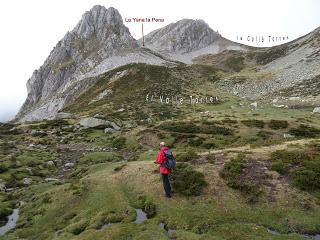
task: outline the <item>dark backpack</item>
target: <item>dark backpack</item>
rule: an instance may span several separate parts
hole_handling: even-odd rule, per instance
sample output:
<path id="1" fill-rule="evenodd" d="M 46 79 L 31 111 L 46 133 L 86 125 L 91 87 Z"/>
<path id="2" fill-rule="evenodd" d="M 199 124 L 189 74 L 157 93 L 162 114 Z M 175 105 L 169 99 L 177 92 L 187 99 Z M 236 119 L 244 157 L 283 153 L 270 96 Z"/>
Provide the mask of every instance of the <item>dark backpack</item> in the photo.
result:
<path id="1" fill-rule="evenodd" d="M 162 166 L 167 168 L 168 169 L 172 170 L 174 169 L 176 165 L 176 161 L 171 150 L 166 150 L 164 151 L 163 152 L 165 157 L 165 161 L 162 165 Z"/>

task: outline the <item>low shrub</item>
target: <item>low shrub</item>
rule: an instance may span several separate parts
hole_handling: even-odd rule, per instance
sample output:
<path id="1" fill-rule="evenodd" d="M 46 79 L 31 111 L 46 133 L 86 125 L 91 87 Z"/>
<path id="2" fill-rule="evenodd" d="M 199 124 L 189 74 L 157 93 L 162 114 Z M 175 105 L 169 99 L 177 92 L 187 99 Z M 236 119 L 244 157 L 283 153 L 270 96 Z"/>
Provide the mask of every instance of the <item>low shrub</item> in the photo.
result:
<path id="1" fill-rule="evenodd" d="M 122 165 L 115 167 L 114 170 L 115 172 L 120 171 L 128 164 L 122 164 Z"/>
<path id="2" fill-rule="evenodd" d="M 244 158 L 239 156 L 236 158 L 234 158 L 229 161 L 230 162 L 225 163 L 224 168 L 220 171 L 219 175 L 228 182 L 228 185 L 232 187 L 236 186 L 239 183 L 237 183 L 242 172 L 246 165 L 246 161 L 243 159 Z"/>
<path id="3" fill-rule="evenodd" d="M 314 171 L 303 168 L 301 169 L 295 170 L 293 173 L 293 184 L 297 187 L 303 190 L 313 191 L 315 190 L 319 190 L 320 188 L 320 172 L 314 172 Z"/>
<path id="4" fill-rule="evenodd" d="M 235 120 L 228 118 L 226 118 L 222 120 L 222 123 L 229 124 L 237 124 L 238 123 L 237 120 Z"/>
<path id="5" fill-rule="evenodd" d="M 205 141 L 200 145 L 204 148 L 209 149 L 213 149 L 217 147 L 217 144 L 212 140 L 207 140 Z"/>
<path id="6" fill-rule="evenodd" d="M 121 149 L 125 148 L 126 144 L 126 138 L 124 137 L 117 137 L 119 138 L 115 138 L 112 142 L 112 147 L 119 149 Z"/>
<path id="7" fill-rule="evenodd" d="M 201 146 L 204 140 L 203 138 L 199 137 L 194 137 L 189 139 L 188 138 L 188 143 L 190 146 L 197 147 Z"/>
<path id="8" fill-rule="evenodd" d="M 280 150 L 276 151 L 271 154 L 271 158 L 272 162 L 271 169 L 272 170 L 276 171 L 282 175 L 288 174 L 292 174 L 292 184 L 297 187 L 303 190 L 312 191 L 320 189 L 320 155 L 319 151 L 315 151 L 314 146 L 310 146 L 310 147 L 304 150 L 293 150 L 295 151 Z"/>
<path id="9" fill-rule="evenodd" d="M 169 175 L 172 186 L 175 191 L 185 196 L 199 196 L 201 193 L 204 187 L 207 186 L 203 173 L 194 170 L 191 165 L 190 165 L 186 163 L 178 163 L 176 169 Z"/>
<path id="10" fill-rule="evenodd" d="M 225 61 L 225 65 L 233 71 L 238 72 L 242 70 L 245 66 L 244 61 L 244 57 L 242 56 L 234 56 L 227 58 L 227 60 Z"/>
<path id="11" fill-rule="evenodd" d="M 264 140 L 270 139 L 273 134 L 272 132 L 266 131 L 260 131 L 257 133 L 258 134 L 256 135 Z"/>
<path id="12" fill-rule="evenodd" d="M 299 127 L 290 129 L 288 133 L 297 137 L 305 137 L 314 138 L 320 136 L 320 129 L 319 129 L 309 126 L 301 124 Z"/>
<path id="13" fill-rule="evenodd" d="M 274 171 L 275 171 L 282 175 L 286 173 L 287 171 L 287 169 L 286 164 L 285 164 L 282 162 L 273 162 L 271 166 L 271 170 Z"/>
<path id="14" fill-rule="evenodd" d="M 160 129 L 173 132 L 186 133 L 201 133 L 205 134 L 222 135 L 233 135 L 234 133 L 232 129 L 220 126 L 213 124 L 204 123 L 200 125 L 197 125 L 191 122 L 168 122 L 161 125 L 160 124 Z"/>
<path id="15" fill-rule="evenodd" d="M 88 222 L 85 220 L 81 220 L 77 222 L 69 225 L 69 226 L 65 229 L 69 232 L 75 235 L 78 235 L 85 230 L 88 225 Z"/>
<path id="16" fill-rule="evenodd" d="M 289 125 L 289 123 L 285 120 L 270 120 L 269 125 L 268 123 L 269 128 L 276 130 L 279 129 L 284 129 L 288 127 Z"/>
<path id="17" fill-rule="evenodd" d="M 280 161 L 287 164 L 298 164 L 306 160 L 308 160 L 311 158 L 304 152 L 306 151 L 295 150 L 291 151 L 283 150 L 278 150 L 276 151 L 271 153 L 271 160 L 274 161 Z"/>
<path id="18" fill-rule="evenodd" d="M 216 160 L 216 158 L 215 154 L 209 154 L 206 156 L 206 161 L 207 159 L 208 163 L 213 164 L 215 164 Z"/>
<path id="19" fill-rule="evenodd" d="M 181 153 L 177 154 L 176 159 L 176 161 L 181 162 L 190 162 L 198 159 L 199 157 L 199 156 L 195 151 L 191 150 L 189 150 L 189 151 L 185 153 Z"/>
<path id="20" fill-rule="evenodd" d="M 258 64 L 262 64 L 263 65 L 268 63 L 280 57 L 281 57 L 287 53 L 288 49 L 287 45 L 283 45 L 272 48 L 266 51 L 260 52 L 258 52 L 256 56 L 256 60 Z"/>
<path id="21" fill-rule="evenodd" d="M 93 164 L 109 162 L 115 162 L 120 160 L 119 156 L 116 155 L 112 153 L 108 152 L 92 152 L 94 153 L 89 153 L 84 156 L 80 159 L 80 163 L 85 164 Z"/>
<path id="22" fill-rule="evenodd" d="M 7 171 L 8 170 L 8 166 L 7 165 L 2 163 L 1 165 L 0 163 L 0 173 L 3 173 Z"/>
<path id="23" fill-rule="evenodd" d="M 0 144 L 0 153 L 5 154 L 5 155 L 8 154 L 16 149 L 15 145 L 13 143 L 3 142 L 1 143 Z"/>
<path id="24" fill-rule="evenodd" d="M 264 128 L 265 123 L 263 122 L 265 121 L 254 119 L 249 119 L 247 120 L 242 120 L 241 123 L 248 127 Z"/>
<path id="25" fill-rule="evenodd" d="M 5 135 L 10 134 L 15 134 L 11 131 L 9 131 L 15 127 L 15 125 L 14 124 L 6 123 L 0 123 L 0 136 L 1 134 Z"/>
<path id="26" fill-rule="evenodd" d="M 157 211 L 156 209 L 156 205 L 151 201 L 147 199 L 144 204 L 144 212 L 146 212 L 148 218 L 151 218 L 155 216 Z"/>
<path id="27" fill-rule="evenodd" d="M 11 214 L 10 213 L 12 212 L 12 210 L 10 206 L 9 202 L 0 202 L 0 221 L 5 221 L 7 216 Z"/>
<path id="28" fill-rule="evenodd" d="M 234 131 L 232 129 L 224 127 L 213 125 L 209 126 L 203 126 L 202 129 L 201 133 L 217 135 L 233 135 L 234 133 Z"/>
<path id="29" fill-rule="evenodd" d="M 247 162 L 242 154 L 240 154 L 235 158 L 231 159 L 229 162 L 225 163 L 224 167 L 219 173 L 220 177 L 221 177 L 226 181 L 228 186 L 234 189 L 238 190 L 247 198 L 248 202 L 253 203 L 257 202 L 259 197 L 262 193 L 257 183 L 254 182 L 243 176 L 244 172 L 244 170 L 246 167 Z"/>
<path id="30" fill-rule="evenodd" d="M 47 120 L 41 123 L 40 123 L 38 127 L 41 129 L 51 129 L 64 126 L 67 125 L 69 125 L 68 121 L 62 119 L 59 119 L 55 120 Z"/>

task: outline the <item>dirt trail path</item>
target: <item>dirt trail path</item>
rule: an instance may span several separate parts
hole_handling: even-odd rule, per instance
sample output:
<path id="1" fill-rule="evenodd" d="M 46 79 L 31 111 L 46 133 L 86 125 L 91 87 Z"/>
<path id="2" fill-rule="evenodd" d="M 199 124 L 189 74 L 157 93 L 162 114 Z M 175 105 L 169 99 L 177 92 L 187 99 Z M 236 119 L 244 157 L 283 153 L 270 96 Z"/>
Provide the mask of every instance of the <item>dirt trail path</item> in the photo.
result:
<path id="1" fill-rule="evenodd" d="M 277 145 L 265 146 L 260 147 L 252 148 L 248 145 L 239 147 L 227 148 L 225 149 L 215 150 L 203 152 L 199 152 L 198 154 L 204 156 L 202 155 L 215 154 L 223 153 L 238 152 L 245 152 L 245 151 L 253 153 L 267 154 L 274 151 L 286 149 L 288 146 L 293 144 L 296 145 L 302 145 L 307 144 L 313 141 L 320 141 L 319 137 L 318 139 L 304 139 L 288 141 L 282 143 Z"/>

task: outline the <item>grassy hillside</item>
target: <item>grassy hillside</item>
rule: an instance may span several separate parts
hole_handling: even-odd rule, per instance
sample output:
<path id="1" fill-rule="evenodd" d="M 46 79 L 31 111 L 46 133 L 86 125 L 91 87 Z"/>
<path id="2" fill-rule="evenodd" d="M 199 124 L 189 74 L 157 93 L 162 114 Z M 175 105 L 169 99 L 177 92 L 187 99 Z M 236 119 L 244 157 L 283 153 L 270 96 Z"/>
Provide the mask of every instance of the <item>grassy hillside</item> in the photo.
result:
<path id="1" fill-rule="evenodd" d="M 19 208 L 19 216 L 16 227 L 0 239 L 179 239 L 302 239 L 313 237 L 320 233 L 320 126 L 319 115 L 311 113 L 313 107 L 291 108 L 276 107 L 266 101 L 255 101 L 230 95 L 215 84 L 217 80 L 227 76 L 234 76 L 240 81 L 250 75 L 253 81 L 262 81 L 271 76 L 254 73 L 254 61 L 247 56 L 222 53 L 218 62 L 199 65 L 180 65 L 172 68 L 139 64 L 134 64 L 121 67 L 97 77 L 97 83 L 62 111 L 76 114 L 76 119 L 60 120 L 51 120 L 22 124 L 0 124 L 0 183 L 8 189 L 0 192 L 0 219 L 4 225 L 7 216 L 15 208 Z M 177 169 L 171 174 L 171 181 L 174 191 L 172 199 L 165 199 L 158 168 L 154 163 L 159 141 L 165 141 L 174 151 L 178 162 Z M 84 129 L 78 124 L 82 117 L 96 116 L 115 122 L 122 128 L 114 133 L 105 133 L 103 129 Z M 214 103 L 187 103 L 190 97 L 216 96 L 220 100 Z M 183 104 L 173 103 L 160 103 L 161 95 L 182 97 L 186 100 Z M 146 214 L 148 219 L 139 224 L 135 223 L 140 208 Z M 145 101 L 148 94 L 154 97 L 154 101 Z"/>

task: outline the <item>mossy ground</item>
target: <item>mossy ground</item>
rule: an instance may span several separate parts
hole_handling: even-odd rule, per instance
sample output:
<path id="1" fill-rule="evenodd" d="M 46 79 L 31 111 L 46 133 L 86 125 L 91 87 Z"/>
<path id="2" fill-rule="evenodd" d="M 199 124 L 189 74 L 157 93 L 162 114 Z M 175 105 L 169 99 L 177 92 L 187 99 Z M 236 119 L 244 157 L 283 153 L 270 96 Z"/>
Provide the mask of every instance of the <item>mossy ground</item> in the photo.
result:
<path id="1" fill-rule="evenodd" d="M 129 162 L 122 170 L 114 172 L 114 168 L 120 163 L 104 163 L 91 166 L 83 178 L 69 181 L 61 185 L 43 184 L 35 185 L 16 193 L 15 197 L 27 200 L 25 205 L 21 209 L 17 228 L 14 233 L 8 234 L 5 239 L 11 239 L 27 237 L 32 235 L 38 239 L 116 239 L 126 238 L 139 239 L 167 239 L 166 232 L 159 227 L 159 223 L 163 222 L 169 227 L 177 230 L 173 235 L 178 239 L 231 239 L 236 236 L 241 239 L 260 237 L 262 239 L 303 239 L 303 237 L 296 234 L 285 234 L 292 231 L 301 232 L 318 232 L 320 227 L 317 217 L 320 213 L 320 208 L 315 202 L 314 198 L 306 193 L 302 193 L 291 187 L 282 188 L 273 196 L 278 199 L 274 202 L 264 200 L 252 205 L 247 203 L 240 193 L 228 187 L 224 181 L 219 176 L 216 165 L 206 164 L 194 168 L 203 173 L 209 185 L 199 197 L 191 197 L 187 198 L 182 195 L 176 194 L 169 200 L 164 197 L 162 188 L 156 168 L 152 163 L 138 162 Z M 156 215 L 140 225 L 132 223 L 135 218 L 134 208 L 143 208 L 147 200 L 156 206 Z M 300 204 L 305 198 L 312 199 L 312 209 L 306 210 Z M 275 236 L 267 232 L 267 228 L 274 229 L 283 234 Z M 103 230 L 98 230 L 105 223 L 116 223 Z"/>

